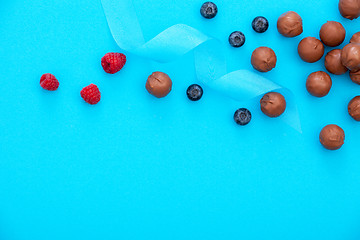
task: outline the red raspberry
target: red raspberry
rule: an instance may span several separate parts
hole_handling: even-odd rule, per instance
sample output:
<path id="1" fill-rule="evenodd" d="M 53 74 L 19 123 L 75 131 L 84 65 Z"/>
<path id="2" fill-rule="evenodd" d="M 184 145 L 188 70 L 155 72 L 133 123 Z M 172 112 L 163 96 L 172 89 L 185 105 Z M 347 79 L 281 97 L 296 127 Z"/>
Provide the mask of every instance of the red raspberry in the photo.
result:
<path id="1" fill-rule="evenodd" d="M 120 53 L 108 53 L 104 55 L 101 60 L 101 64 L 105 72 L 112 74 L 116 73 L 122 69 L 126 62 L 126 57 L 124 54 Z"/>
<path id="2" fill-rule="evenodd" d="M 59 83 L 58 81 L 53 74 L 47 73 L 48 74 L 44 74 L 41 76 L 40 83 L 41 87 L 45 89 L 50 91 L 54 91 L 58 89 L 59 85 Z"/>
<path id="3" fill-rule="evenodd" d="M 93 84 L 90 84 L 82 89 L 80 93 L 82 98 L 88 103 L 92 105 L 94 105 L 98 103 L 99 102 L 101 98 L 101 94 L 97 86 Z"/>

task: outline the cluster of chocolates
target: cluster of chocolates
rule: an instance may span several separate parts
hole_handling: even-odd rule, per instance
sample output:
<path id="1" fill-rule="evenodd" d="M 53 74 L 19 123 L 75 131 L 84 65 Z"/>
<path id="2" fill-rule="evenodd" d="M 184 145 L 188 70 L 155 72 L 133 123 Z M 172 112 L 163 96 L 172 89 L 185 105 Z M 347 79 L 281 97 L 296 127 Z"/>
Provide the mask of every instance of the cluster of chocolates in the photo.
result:
<path id="1" fill-rule="evenodd" d="M 311 63 L 319 61 L 323 56 L 325 52 L 324 44 L 329 47 L 336 47 L 340 45 L 345 41 L 346 31 L 341 23 L 334 21 L 329 21 L 322 25 L 319 34 L 320 40 L 314 37 L 307 37 L 301 40 L 298 46 L 298 53 L 301 59 L 306 62 Z M 328 52 L 325 57 L 325 67 L 329 73 L 336 75 L 341 75 L 349 72 L 350 79 L 355 83 L 360 84 L 360 32 L 353 34 L 349 44 L 341 49 L 335 49 Z M 328 94 L 332 86 L 332 80 L 329 74 L 323 71 L 318 71 L 310 74 L 306 81 L 306 88 L 309 93 L 316 97 L 323 97 Z M 319 137 L 321 143 L 326 149 L 333 150 L 339 149 L 344 144 L 345 134 L 343 130 L 337 125 L 331 124 L 324 127 L 321 132 Z M 297 13 L 289 12 L 282 15 L 278 21 L 278 29 L 281 34 L 287 37 L 293 37 L 302 34 L 302 19 Z M 360 1 L 356 0 L 339 0 L 339 10 L 342 16 L 351 20 L 358 18 L 360 15 Z M 349 115 L 356 121 L 360 121 L 360 95 L 351 100 L 348 106 Z"/>
<path id="2" fill-rule="evenodd" d="M 329 47 L 336 47 L 343 43 L 347 32 L 340 22 L 333 21 L 329 21 L 322 25 L 319 34 L 320 39 L 313 37 L 307 37 L 302 39 L 298 45 L 298 54 L 302 60 L 309 63 L 313 63 L 319 61 L 323 56 L 325 52 L 324 44 Z M 333 74 L 338 75 L 344 74 L 349 71 L 350 78 L 355 83 L 360 84 L 360 32 L 354 34 L 349 43 L 342 49 L 334 49 L 327 53 L 325 59 L 325 66 L 328 71 Z M 292 38 L 303 34 L 303 24 L 301 16 L 297 13 L 293 11 L 289 11 L 278 17 L 277 26 L 278 32 L 285 37 Z M 323 71 L 318 71 L 310 74 L 306 81 L 306 88 L 309 93 L 316 97 L 323 97 L 327 95 L 331 89 L 332 85 L 332 80 L 329 74 Z M 254 69 L 260 72 L 267 72 L 276 67 L 277 57 L 274 51 L 270 47 L 261 46 L 253 51 L 251 58 L 251 63 Z M 278 117 L 284 113 L 286 109 L 286 100 L 282 94 L 275 92 L 271 92 L 264 95 L 260 101 L 260 108 L 263 113 L 269 117 Z M 146 88 L 149 93 L 159 98 L 165 97 L 171 90 L 172 86 L 172 82 L 170 78 L 167 74 L 160 72 L 155 72 L 148 77 L 146 84 Z M 339 126 L 331 124 L 323 128 L 320 134 L 320 142 L 326 148 L 332 150 L 339 149 L 344 143 L 345 135 L 343 130 Z M 360 16 L 360 0 L 339 0 L 339 9 L 342 16 L 351 20 L 355 19 Z M 218 12 L 217 6 L 212 2 L 205 2 L 199 11 L 204 18 L 210 19 L 214 18 Z M 251 119 L 251 114 L 249 110 L 244 108 L 240 108 L 235 112 L 234 117 L 235 122 L 240 125 L 247 125 Z M 360 96 L 356 96 L 348 105 L 348 111 L 351 117 L 357 121 L 360 121 Z M 265 32 L 270 25 L 265 17 L 260 16 L 253 19 L 252 26 L 255 32 L 261 33 Z M 229 41 L 230 45 L 237 48 L 245 45 L 245 35 L 239 31 L 235 31 L 229 35 Z M 203 94 L 203 90 L 199 85 L 193 84 L 187 90 L 187 94 L 190 100 L 195 101 L 199 100 Z"/>
<path id="3" fill-rule="evenodd" d="M 314 37 L 307 37 L 301 40 L 298 46 L 298 53 L 301 59 L 306 62 L 311 63 L 319 61 L 323 56 L 325 52 L 324 44 L 329 47 L 336 47 L 340 45 L 344 42 L 346 35 L 346 31 L 340 22 L 333 21 L 329 21 L 322 25 L 319 34 L 320 40 Z M 355 83 L 360 84 L 360 32 L 353 35 L 349 43 L 342 49 L 334 49 L 327 53 L 325 57 L 325 67 L 327 71 L 335 75 L 341 75 L 349 72 L 350 79 Z M 301 16 L 295 12 L 290 11 L 283 14 L 278 18 L 277 25 L 278 32 L 285 37 L 292 38 L 298 36 L 303 33 L 303 26 Z M 327 95 L 331 89 L 332 85 L 332 80 L 329 74 L 323 71 L 318 71 L 310 74 L 306 81 L 306 88 L 309 93 L 316 97 L 323 97 Z M 251 62 L 253 68 L 261 72 L 266 72 L 272 70 L 276 65 L 277 58 L 275 52 L 271 49 L 267 47 L 259 47 L 252 53 Z M 326 149 L 335 150 L 340 148 L 344 143 L 345 136 L 344 132 L 339 126 L 331 124 L 323 128 L 320 134 L 320 141 Z M 358 18 L 360 15 L 360 0 L 339 0 L 339 9 L 342 16 L 351 20 Z M 360 95 L 352 99 L 348 105 L 348 111 L 350 116 L 356 121 L 360 121 Z"/>

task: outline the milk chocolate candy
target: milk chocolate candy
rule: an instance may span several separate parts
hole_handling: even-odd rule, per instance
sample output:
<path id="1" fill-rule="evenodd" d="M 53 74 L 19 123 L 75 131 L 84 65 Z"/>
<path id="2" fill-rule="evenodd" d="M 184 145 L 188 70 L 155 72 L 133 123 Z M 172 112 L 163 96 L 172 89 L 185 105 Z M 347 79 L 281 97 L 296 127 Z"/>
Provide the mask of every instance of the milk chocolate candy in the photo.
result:
<path id="1" fill-rule="evenodd" d="M 321 143 L 326 149 L 331 150 L 336 150 L 341 148 L 344 143 L 345 139 L 345 134 L 343 130 L 343 129 L 336 125 L 332 124 L 326 126 L 321 130 L 319 138 Z"/>
<path id="2" fill-rule="evenodd" d="M 320 33 L 320 38 L 323 43 L 328 46 L 333 47 L 339 46 L 344 40 L 346 35 L 346 31 L 344 27 L 343 27 L 341 23 L 334 21 L 328 21 L 328 22 L 324 24 L 321 28 Z"/>
<path id="3" fill-rule="evenodd" d="M 265 47 L 260 47 L 256 49 L 255 49 L 253 53 L 252 52 L 251 62 L 252 66 L 257 70 L 261 72 L 267 72 L 271 70 L 276 67 L 277 58 L 275 53 L 271 48 Z"/>
<path id="4" fill-rule="evenodd" d="M 349 102 L 348 107 L 348 112 L 349 114 L 354 120 L 359 121 L 360 121 L 360 96 L 356 96 Z"/>
<path id="5" fill-rule="evenodd" d="M 162 72 L 153 72 L 148 78 L 145 86 L 148 92 L 154 96 L 158 98 L 162 98 L 168 95 L 170 92 L 172 88 L 172 82 L 169 76 L 166 74 Z"/>
<path id="6" fill-rule="evenodd" d="M 278 19 L 277 24 L 277 28 L 280 34 L 281 34 L 286 37 L 295 37 L 299 35 L 303 32 L 303 28 L 302 19 L 299 14 L 293 11 L 288 11 L 280 16 Z"/>
<path id="7" fill-rule="evenodd" d="M 318 71 L 318 72 L 311 73 L 308 77 L 306 83 L 306 87 L 309 93 L 314 96 L 318 97 L 322 97 L 326 96 L 329 92 L 332 86 L 332 81 L 330 76 L 326 73 L 322 71 Z"/>
<path id="8" fill-rule="evenodd" d="M 342 64 L 341 59 L 341 49 L 335 49 L 331 51 L 325 56 L 325 66 L 328 71 L 333 74 L 337 75 L 341 75 L 347 72 L 349 70 Z"/>
<path id="9" fill-rule="evenodd" d="M 349 43 L 342 49 L 341 56 L 341 60 L 343 65 L 353 72 L 356 72 L 360 70 L 360 44 L 354 43 Z"/>
<path id="10" fill-rule="evenodd" d="M 298 48 L 298 53 L 302 60 L 306 62 L 312 63 L 316 62 L 321 59 L 321 58 L 324 54 L 324 46 L 321 41 L 313 37 L 308 37 L 306 38 L 305 38 L 299 43 Z"/>
<path id="11" fill-rule="evenodd" d="M 272 118 L 278 117 L 283 114 L 286 108 L 286 102 L 284 96 L 279 93 L 275 92 L 272 92 L 265 94 L 261 100 L 260 99 L 261 110 L 264 114 Z"/>
<path id="12" fill-rule="evenodd" d="M 338 5 L 339 9 L 340 12 L 343 17 L 352 20 L 358 18 L 360 15 L 360 0 L 340 0 Z"/>

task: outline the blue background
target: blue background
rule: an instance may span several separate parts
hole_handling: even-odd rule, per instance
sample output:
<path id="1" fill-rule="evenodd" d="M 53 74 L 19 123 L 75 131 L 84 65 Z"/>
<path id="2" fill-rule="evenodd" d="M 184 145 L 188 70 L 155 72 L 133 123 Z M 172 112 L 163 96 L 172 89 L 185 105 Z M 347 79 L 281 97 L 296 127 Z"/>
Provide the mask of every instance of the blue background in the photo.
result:
<path id="1" fill-rule="evenodd" d="M 227 48 L 226 54 L 230 70 L 251 69 L 250 56 L 255 47 L 266 46 L 273 48 L 278 58 L 277 68 L 264 76 L 292 90 L 296 97 L 304 133 L 300 134 L 277 119 L 270 119 L 260 113 L 258 101 L 236 102 L 204 86 L 204 98 L 198 102 L 190 102 L 185 95 L 187 86 L 196 82 L 192 53 L 169 64 L 158 64 L 127 54 L 128 62 L 122 71 L 115 75 L 107 75 L 101 68 L 100 59 L 108 51 L 121 51 L 113 41 L 99 0 L 6 1 L 1 0 L 0 16 L 0 235 L 0 240 L 95 239 L 298 239 L 360 240 L 360 180 L 359 141 L 360 125 L 347 115 L 347 105 L 351 98 L 360 93 L 360 87 L 351 82 L 348 75 L 333 76 L 333 87 L 329 95 L 321 99 L 310 96 L 305 89 L 306 78 L 313 71 L 324 70 L 323 59 L 314 65 L 302 62 L 297 54 L 297 44 L 304 36 L 317 36 L 321 25 L 328 20 L 340 21 L 347 29 L 346 43 L 352 34 L 360 30 L 360 20 L 350 21 L 339 16 L 336 0 L 309 1 L 273 0 L 217 0 L 220 14 L 213 20 L 203 19 L 199 13 L 202 0 L 178 0 L 134 1 L 145 36 L 150 38 L 175 23 L 185 23 L 219 39 L 227 46 L 228 34 L 238 29 L 246 34 L 246 44 L 240 49 Z M 156 99 L 147 93 L 144 86 L 147 76 L 154 70 L 166 71 L 173 79 L 173 91 L 165 99 Z M 282 37 L 276 30 L 276 20 L 284 11 L 295 10 L 303 17 L 304 33 L 299 37 L 292 39 Z M 318 135 L 322 127 L 331 123 L 339 124 L 346 131 L 346 143 L 340 151 L 328 151 L 322 148 L 318 140 Z M 98 84 L 102 94 L 101 102 L 94 107 L 84 103 L 79 94 L 81 88 L 91 83 Z M 246 127 L 238 127 L 231 118 L 238 107 L 247 107 L 253 112 L 253 121 Z M 52 73 L 60 80 L 60 88 L 55 92 L 44 91 L 39 85 L 40 76 L 47 71 Z M 251 27 L 252 18 L 262 14 L 270 20 L 270 29 L 265 34 L 256 34 Z"/>

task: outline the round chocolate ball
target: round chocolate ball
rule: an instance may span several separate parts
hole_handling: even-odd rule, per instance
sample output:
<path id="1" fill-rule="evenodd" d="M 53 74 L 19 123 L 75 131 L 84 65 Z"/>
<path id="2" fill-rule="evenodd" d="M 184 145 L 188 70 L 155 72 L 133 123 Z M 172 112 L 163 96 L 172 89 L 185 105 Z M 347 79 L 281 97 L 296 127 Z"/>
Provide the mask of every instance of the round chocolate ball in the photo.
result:
<path id="1" fill-rule="evenodd" d="M 158 98 L 161 98 L 167 96 L 170 92 L 172 88 L 172 82 L 169 76 L 166 74 L 162 72 L 153 72 L 148 78 L 145 86 L 148 92 L 154 96 Z"/>
<path id="2" fill-rule="evenodd" d="M 299 14 L 293 11 L 288 11 L 280 16 L 278 19 L 277 24 L 277 28 L 280 34 L 281 34 L 286 37 L 295 37 L 299 35 L 303 32 L 303 28 L 302 19 Z"/>
<path id="3" fill-rule="evenodd" d="M 356 32 L 358 33 L 355 33 L 352 37 L 350 41 L 350 43 L 356 43 L 360 44 L 360 32 Z"/>
<path id="4" fill-rule="evenodd" d="M 255 69 L 261 72 L 267 72 L 271 70 L 276 67 L 277 58 L 275 53 L 271 48 L 265 47 L 259 47 L 253 51 L 251 58 L 251 63 L 254 68 Z"/>
<path id="5" fill-rule="evenodd" d="M 355 83 L 360 85 L 360 70 L 356 72 L 350 72 L 350 79 Z"/>
<path id="6" fill-rule="evenodd" d="M 307 79 L 306 84 L 307 91 L 312 95 L 318 97 L 322 97 L 326 96 L 329 92 L 332 86 L 332 82 L 331 78 L 327 73 L 322 71 L 318 71 L 310 74 Z"/>
<path id="7" fill-rule="evenodd" d="M 336 150 L 341 148 L 344 143 L 345 139 L 345 134 L 343 130 L 343 129 L 336 125 L 332 124 L 326 126 L 321 130 L 319 138 L 321 143 L 326 149 L 331 150 Z"/>
<path id="8" fill-rule="evenodd" d="M 334 21 L 328 21 L 328 22 L 322 25 L 320 32 L 320 38 L 323 43 L 328 46 L 332 47 L 339 46 L 344 40 L 346 35 L 346 31 L 342 25 L 341 23 Z"/>
<path id="9" fill-rule="evenodd" d="M 356 71 L 360 70 L 360 44 L 354 43 L 349 43 L 351 44 L 347 44 L 342 50 L 341 55 L 341 60 L 343 65 L 347 67 L 350 71 L 356 72 Z"/>
<path id="10" fill-rule="evenodd" d="M 316 62 L 321 59 L 321 58 L 324 54 L 324 46 L 321 41 L 313 37 L 307 37 L 302 40 L 301 41 L 298 46 L 298 53 L 302 60 L 309 63 L 313 63 Z"/>
<path id="11" fill-rule="evenodd" d="M 337 75 L 341 75 L 347 72 L 348 70 L 343 64 L 342 66 L 341 57 L 341 49 L 335 49 L 331 51 L 325 56 L 325 66 L 328 71 L 333 74 Z"/>
<path id="12" fill-rule="evenodd" d="M 360 15 L 360 1 L 358 0 L 340 0 L 338 5 L 339 9 L 340 12 L 343 17 L 352 20 L 358 18 Z"/>
<path id="13" fill-rule="evenodd" d="M 265 94 L 260 101 L 261 111 L 266 115 L 269 117 L 273 118 L 278 117 L 283 114 L 286 108 L 286 102 L 284 96 L 279 93 L 275 92 L 270 92 L 266 94 Z"/>
<path id="14" fill-rule="evenodd" d="M 349 102 L 348 106 L 348 110 L 349 114 L 354 120 L 359 121 L 360 121 L 360 96 L 356 96 Z"/>

